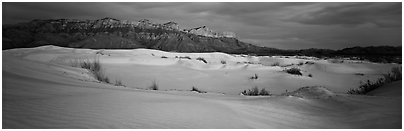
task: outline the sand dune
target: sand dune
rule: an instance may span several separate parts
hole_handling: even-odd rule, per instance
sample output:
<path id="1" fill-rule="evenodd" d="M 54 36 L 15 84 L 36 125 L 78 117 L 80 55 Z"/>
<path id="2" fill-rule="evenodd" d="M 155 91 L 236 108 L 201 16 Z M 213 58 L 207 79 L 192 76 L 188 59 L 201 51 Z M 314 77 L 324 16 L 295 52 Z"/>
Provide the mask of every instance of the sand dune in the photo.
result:
<path id="1" fill-rule="evenodd" d="M 375 79 L 392 67 L 401 65 L 392 64 L 356 63 L 332 63 L 322 60 L 309 60 L 293 58 L 264 57 L 232 55 L 221 53 L 176 53 L 145 49 L 125 50 L 104 50 L 74 49 L 50 46 L 27 49 L 16 49 L 3 51 L 3 128 L 401 128 L 401 81 L 386 86 L 372 92 L 372 96 L 347 95 L 343 93 L 349 89 L 358 87 L 360 80 Z M 95 58 L 99 58 L 109 78 L 121 80 L 126 87 L 97 82 L 87 70 L 70 66 L 70 61 L 81 58 Z M 248 96 L 239 96 L 240 91 L 254 87 L 266 88 L 275 95 L 258 97 Z M 283 70 L 290 67 L 268 66 L 277 61 L 281 65 L 296 64 L 291 67 L 302 68 L 303 76 L 297 76 L 285 73 Z M 157 81 L 160 91 L 143 90 L 150 86 L 153 80 Z M 192 86 L 208 92 L 202 94 L 189 91 Z M 315 63 L 297 66 L 301 61 L 311 61 Z M 327 88 L 310 88 L 298 89 L 304 86 L 321 86 Z M 201 57 L 207 60 L 207 64 L 195 59 Z M 286 91 L 296 91 L 292 94 L 280 96 Z M 256 80 L 248 79 L 255 74 L 260 77 Z M 176 58 L 188 56 L 192 60 Z M 363 72 L 363 76 L 353 74 Z M 226 64 L 221 64 L 222 60 L 226 60 Z M 322 97 L 304 97 L 317 95 Z M 307 77 L 310 73 L 314 77 Z"/>

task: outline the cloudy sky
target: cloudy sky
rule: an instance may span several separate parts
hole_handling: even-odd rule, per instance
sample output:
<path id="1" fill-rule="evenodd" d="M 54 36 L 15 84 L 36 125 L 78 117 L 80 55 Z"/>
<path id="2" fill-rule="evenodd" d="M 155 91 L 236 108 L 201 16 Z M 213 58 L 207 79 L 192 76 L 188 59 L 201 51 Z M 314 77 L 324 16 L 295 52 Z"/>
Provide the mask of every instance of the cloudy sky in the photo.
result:
<path id="1" fill-rule="evenodd" d="M 181 28 L 188 28 L 201 26 L 205 25 L 214 30 L 219 32 L 228 31 L 235 32 L 240 40 L 262 46 L 272 47 L 286 49 L 319 48 L 338 49 L 355 46 L 388 45 L 396 46 L 401 45 L 402 29 L 402 11 L 401 3 L 290 3 L 206 3 L 3 3 L 3 13 L 2 20 L 3 24 L 9 24 L 29 21 L 35 19 L 67 18 L 82 19 L 98 19 L 106 17 L 111 17 L 123 20 L 139 20 L 144 18 L 149 19 L 157 23 L 162 23 L 168 21 L 174 21 L 180 24 Z"/>

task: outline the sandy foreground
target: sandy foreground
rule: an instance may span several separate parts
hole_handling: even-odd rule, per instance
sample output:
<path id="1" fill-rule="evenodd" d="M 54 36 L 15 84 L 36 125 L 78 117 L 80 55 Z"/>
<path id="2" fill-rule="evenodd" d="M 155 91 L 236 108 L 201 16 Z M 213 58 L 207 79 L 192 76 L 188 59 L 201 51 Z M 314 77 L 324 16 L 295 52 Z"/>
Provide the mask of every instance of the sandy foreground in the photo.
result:
<path id="1" fill-rule="evenodd" d="M 293 57 L 260 57 L 237 55 L 232 55 L 221 53 L 176 53 L 145 49 L 123 50 L 103 50 L 75 49 L 52 46 L 7 50 L 3 51 L 3 128 L 402 128 L 402 106 L 401 81 L 392 83 L 371 92 L 371 96 L 350 95 L 344 94 L 348 89 L 357 88 L 361 81 L 377 79 L 393 67 L 402 65 L 396 64 L 380 64 L 347 60 L 342 63 L 334 63 L 327 60 L 318 60 L 308 57 L 301 59 Z M 94 59 L 99 59 L 112 83 L 119 79 L 126 86 L 115 86 L 111 84 L 98 82 L 86 69 L 72 67 L 72 61 L 79 59 Z M 266 89 L 271 92 L 272 96 L 246 96 L 238 95 L 244 90 L 249 89 L 255 86 Z M 305 86 L 321 86 L 326 88 L 311 88 L 302 92 L 295 92 L 302 96 L 281 96 L 282 93 L 294 91 Z M 302 76 L 288 74 L 283 69 L 297 67 L 302 70 Z M 159 90 L 146 90 L 154 81 L 158 84 Z M 199 93 L 190 91 L 193 86 L 208 93 Z M 197 60 L 198 56 L 204 58 L 208 63 Z M 306 93 L 318 90 L 325 93 Z M 258 79 L 248 79 L 256 74 Z M 178 58 L 188 56 L 191 60 Z M 315 63 L 299 65 L 308 61 Z M 270 66 L 277 62 L 280 66 Z M 354 75 L 360 73 L 365 75 Z"/>

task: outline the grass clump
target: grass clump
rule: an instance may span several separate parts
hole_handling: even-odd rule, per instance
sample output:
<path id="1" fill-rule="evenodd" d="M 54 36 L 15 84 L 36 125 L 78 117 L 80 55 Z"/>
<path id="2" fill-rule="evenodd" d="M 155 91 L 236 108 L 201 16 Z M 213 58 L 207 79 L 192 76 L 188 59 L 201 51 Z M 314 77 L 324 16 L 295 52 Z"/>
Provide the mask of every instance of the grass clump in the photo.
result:
<path id="1" fill-rule="evenodd" d="M 158 90 L 159 88 L 156 82 L 157 81 L 153 81 L 152 85 L 148 88 L 151 90 Z"/>
<path id="2" fill-rule="evenodd" d="M 258 75 L 257 74 L 253 74 L 255 75 L 250 77 L 251 80 L 258 79 Z"/>
<path id="3" fill-rule="evenodd" d="M 384 82 L 383 78 L 379 78 L 376 82 L 372 82 L 369 80 L 368 79 L 366 83 L 361 82 L 363 81 L 360 82 L 361 84 L 358 89 L 351 89 L 347 91 L 347 94 L 359 94 L 363 95 L 377 88 L 382 86 L 386 82 Z"/>
<path id="4" fill-rule="evenodd" d="M 292 67 L 294 68 L 287 69 L 286 72 L 290 74 L 296 75 L 300 75 L 301 77 L 302 73 L 301 74 L 300 69 L 298 68 Z"/>
<path id="5" fill-rule="evenodd" d="M 311 61 L 307 61 L 306 60 L 305 64 L 311 65 L 315 63 Z"/>
<path id="6" fill-rule="evenodd" d="M 193 86 L 191 90 L 192 91 L 194 91 L 200 93 L 208 93 L 206 91 L 202 91 L 197 88 Z"/>
<path id="7" fill-rule="evenodd" d="M 332 63 L 344 63 L 344 60 L 334 59 L 329 59 L 328 61 Z"/>
<path id="8" fill-rule="evenodd" d="M 123 85 L 121 80 L 116 79 L 115 82 L 115 86 L 125 86 Z"/>
<path id="9" fill-rule="evenodd" d="M 203 58 L 202 57 L 198 57 L 198 58 L 195 59 L 198 60 L 199 60 L 205 63 L 207 63 L 207 61 Z"/>
<path id="10" fill-rule="evenodd" d="M 402 80 L 402 73 L 401 68 L 397 67 L 393 67 L 389 73 L 385 74 L 383 74 L 383 78 L 380 78 L 374 82 L 372 82 L 369 80 L 368 80 L 364 83 L 361 81 L 359 88 L 355 89 L 351 89 L 347 91 L 347 94 L 351 94 L 364 95 L 371 91 L 376 89 L 386 84 L 396 81 Z"/>
<path id="11" fill-rule="evenodd" d="M 251 96 L 265 96 L 272 95 L 267 91 L 264 89 L 266 88 L 262 88 L 260 91 L 256 85 L 255 87 L 254 87 L 251 89 L 245 90 L 241 92 L 242 95 Z"/>
<path id="12" fill-rule="evenodd" d="M 313 77 L 313 75 L 311 74 L 309 74 L 308 77 Z"/>
<path id="13" fill-rule="evenodd" d="M 278 62 L 274 62 L 276 63 L 271 64 L 271 66 L 279 66 L 281 64 Z"/>
<path id="14" fill-rule="evenodd" d="M 270 95 L 268 91 L 264 90 L 266 89 L 264 88 L 263 87 L 259 93 L 259 95 L 263 96 L 267 96 Z"/>
<path id="15" fill-rule="evenodd" d="M 301 66 L 305 63 L 302 61 L 301 61 L 296 65 Z"/>
<path id="16" fill-rule="evenodd" d="M 183 56 L 178 57 L 181 59 L 187 59 L 191 60 L 191 57 L 187 56 L 181 57 Z"/>
<path id="17" fill-rule="evenodd" d="M 80 67 L 81 68 L 86 69 L 92 73 L 97 80 L 101 82 L 110 83 L 109 79 L 105 74 L 104 70 L 98 58 L 96 58 L 92 60 L 88 59 L 77 59 L 73 61 L 72 60 L 72 65 L 76 67 Z"/>
<path id="18" fill-rule="evenodd" d="M 385 74 L 383 75 L 386 82 L 391 82 L 395 81 L 402 80 L 402 72 L 400 67 L 393 67 L 390 72 L 390 73 Z"/>

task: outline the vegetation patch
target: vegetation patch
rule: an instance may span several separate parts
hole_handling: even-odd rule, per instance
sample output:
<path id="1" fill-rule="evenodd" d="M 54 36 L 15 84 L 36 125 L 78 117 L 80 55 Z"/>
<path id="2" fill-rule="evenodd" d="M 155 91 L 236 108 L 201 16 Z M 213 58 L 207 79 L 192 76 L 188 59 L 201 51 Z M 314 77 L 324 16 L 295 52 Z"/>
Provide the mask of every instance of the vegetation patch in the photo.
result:
<path id="1" fill-rule="evenodd" d="M 311 65 L 315 63 L 311 61 L 307 61 L 306 60 L 305 64 Z"/>
<path id="2" fill-rule="evenodd" d="M 381 87 L 386 84 L 396 81 L 402 80 L 402 72 L 400 67 L 393 67 L 391 70 L 391 72 L 383 75 L 383 78 L 380 78 L 374 82 L 372 82 L 369 80 L 365 81 L 367 82 L 363 82 L 361 81 L 359 88 L 355 89 L 351 89 L 347 91 L 347 94 L 351 94 L 364 95 L 371 91 L 372 91 L 380 87 Z"/>
<path id="3" fill-rule="evenodd" d="M 124 85 L 123 85 L 121 80 L 116 79 L 115 82 L 115 84 L 113 85 L 118 86 L 126 86 Z"/>
<path id="4" fill-rule="evenodd" d="M 308 77 L 313 77 L 313 75 L 311 74 L 309 74 Z"/>
<path id="5" fill-rule="evenodd" d="M 245 90 L 241 92 L 242 95 L 251 96 L 269 96 L 271 95 L 268 91 L 267 92 L 265 88 L 262 88 L 260 91 L 256 85 L 255 87 L 254 87 L 251 89 Z"/>
<path id="6" fill-rule="evenodd" d="M 191 57 L 187 56 L 181 57 L 183 56 L 178 57 L 181 59 L 187 59 L 191 60 Z"/>
<path id="7" fill-rule="evenodd" d="M 158 85 L 155 80 L 154 80 L 152 84 L 149 88 L 151 90 L 158 90 L 159 89 Z"/>
<path id="8" fill-rule="evenodd" d="M 95 78 L 96 79 L 101 82 L 110 83 L 109 79 L 105 74 L 104 70 L 98 58 L 96 58 L 92 60 L 88 59 L 76 59 L 72 61 L 71 62 L 72 66 L 76 67 L 80 67 L 81 68 L 86 69 L 92 73 Z"/>
<path id="9" fill-rule="evenodd" d="M 300 66 L 304 64 L 304 63 L 305 62 L 301 61 L 296 65 Z"/>
<path id="10" fill-rule="evenodd" d="M 278 62 L 274 62 L 276 63 L 271 64 L 271 66 L 279 66 L 281 64 Z"/>
<path id="11" fill-rule="evenodd" d="M 334 59 L 329 59 L 328 61 L 332 63 L 344 63 L 344 60 Z"/>
<path id="12" fill-rule="evenodd" d="M 199 57 L 195 59 L 201 61 L 203 62 L 206 63 L 208 62 L 204 59 L 205 58 Z"/>
<path id="13" fill-rule="evenodd" d="M 300 69 L 298 68 L 292 67 L 294 68 L 287 69 L 286 72 L 290 74 L 296 75 L 300 75 L 301 77 L 302 73 L 301 74 Z"/>
<path id="14" fill-rule="evenodd" d="M 253 75 L 255 76 L 251 76 L 250 79 L 253 80 L 258 79 L 258 75 L 256 74 Z"/>
<path id="15" fill-rule="evenodd" d="M 197 88 L 193 86 L 191 90 L 192 91 L 194 91 L 200 93 L 208 93 L 206 91 L 202 91 Z"/>
<path id="16" fill-rule="evenodd" d="M 362 73 L 354 73 L 354 75 L 363 76 L 365 75 Z"/>

